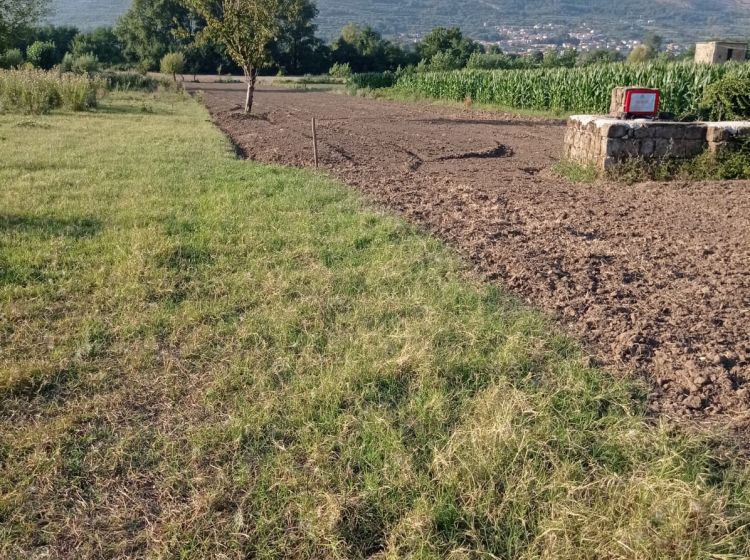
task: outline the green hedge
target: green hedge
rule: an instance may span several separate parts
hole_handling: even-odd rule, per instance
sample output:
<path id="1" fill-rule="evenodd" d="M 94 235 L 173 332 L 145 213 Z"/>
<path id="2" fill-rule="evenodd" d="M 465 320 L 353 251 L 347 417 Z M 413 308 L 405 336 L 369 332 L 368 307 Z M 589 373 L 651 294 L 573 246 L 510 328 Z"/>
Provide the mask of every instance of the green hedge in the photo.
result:
<path id="1" fill-rule="evenodd" d="M 373 72 L 371 73 L 365 73 L 355 74 L 350 77 L 348 82 L 350 86 L 360 89 L 368 88 L 371 89 L 377 89 L 393 87 L 396 83 L 398 78 L 397 74 L 393 72 Z"/>

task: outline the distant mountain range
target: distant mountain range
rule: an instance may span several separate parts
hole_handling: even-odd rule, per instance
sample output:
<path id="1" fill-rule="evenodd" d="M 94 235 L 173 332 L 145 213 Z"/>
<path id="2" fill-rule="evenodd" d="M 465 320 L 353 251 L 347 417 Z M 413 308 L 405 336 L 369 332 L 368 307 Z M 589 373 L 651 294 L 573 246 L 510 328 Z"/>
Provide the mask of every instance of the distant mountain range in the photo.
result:
<path id="1" fill-rule="evenodd" d="M 492 39 L 497 25 L 514 26 L 547 23 L 574 25 L 585 22 L 620 38 L 640 36 L 646 29 L 658 32 L 673 40 L 686 40 L 714 37 L 745 37 L 750 35 L 750 0 L 430 0 L 317 0 L 320 13 L 318 24 L 322 36 L 332 38 L 345 24 L 353 22 L 371 25 L 387 36 L 422 33 L 436 26 L 459 26 L 467 33 L 478 38 Z M 53 0 L 52 22 L 87 28 L 112 24 L 129 6 L 131 0 Z"/>
<path id="2" fill-rule="evenodd" d="M 130 6 L 132 0 L 52 0 L 52 12 L 50 16 L 51 22 L 55 24 L 75 26 L 82 29 L 88 29 L 103 26 L 112 26 L 115 22 Z"/>

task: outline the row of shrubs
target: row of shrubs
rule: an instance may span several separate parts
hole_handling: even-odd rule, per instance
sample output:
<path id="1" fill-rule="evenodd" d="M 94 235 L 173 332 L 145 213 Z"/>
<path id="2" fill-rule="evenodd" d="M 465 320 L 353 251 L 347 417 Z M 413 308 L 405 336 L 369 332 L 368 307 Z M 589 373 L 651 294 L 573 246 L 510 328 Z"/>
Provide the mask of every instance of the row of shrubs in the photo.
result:
<path id="1" fill-rule="evenodd" d="M 109 91 L 153 91 L 157 89 L 174 87 L 169 80 L 156 79 L 136 73 L 107 72 L 94 74 L 62 72 L 58 69 L 48 71 L 36 69 L 22 68 L 11 70 L 0 70 L 0 112 L 8 112 L 30 114 L 44 114 L 56 109 L 64 109 L 74 111 L 82 111 L 96 106 L 99 99 Z"/>
<path id="2" fill-rule="evenodd" d="M 46 43 L 38 42 L 29 47 L 26 60 L 19 49 L 11 49 L 0 54 L 0 68 L 9 70 L 24 68 L 30 69 L 35 68 L 46 70 L 53 69 L 52 59 L 55 47 L 53 43 Z M 98 58 L 92 53 L 86 53 L 75 55 L 69 52 L 63 56 L 59 64 L 54 66 L 58 71 L 65 73 L 92 74 L 102 71 L 102 66 Z M 185 59 L 183 54 L 171 52 L 166 54 L 161 61 L 161 72 L 175 77 L 183 72 L 185 67 Z"/>
<path id="3" fill-rule="evenodd" d="M 57 68 L 59 71 L 68 73 L 91 74 L 100 70 L 101 65 L 98 59 L 95 55 L 89 53 L 76 56 L 70 53 L 66 53 Z M 53 68 L 45 64 L 36 57 L 30 46 L 26 61 L 19 49 L 11 49 L 0 54 L 0 69 L 27 69 L 36 68 L 44 70 Z M 50 44 L 54 49 L 54 44 Z"/>
<path id="4" fill-rule="evenodd" d="M 56 66 L 66 72 L 87 73 L 98 71 L 101 66 L 97 57 L 92 53 L 76 54 L 66 53 L 58 66 L 56 62 L 57 51 L 54 43 L 37 41 L 28 47 L 25 58 L 20 49 L 10 49 L 0 54 L 0 69 L 36 68 L 44 70 L 49 70 Z"/>

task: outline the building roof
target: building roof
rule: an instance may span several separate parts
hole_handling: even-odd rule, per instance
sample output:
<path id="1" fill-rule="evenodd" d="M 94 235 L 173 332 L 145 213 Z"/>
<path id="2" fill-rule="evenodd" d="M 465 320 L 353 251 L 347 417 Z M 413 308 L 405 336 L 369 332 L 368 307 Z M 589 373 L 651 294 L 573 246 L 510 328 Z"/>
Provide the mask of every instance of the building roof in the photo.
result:
<path id="1" fill-rule="evenodd" d="M 733 47 L 738 47 L 747 48 L 748 46 L 747 42 L 735 41 L 708 41 L 704 42 L 699 42 L 698 45 L 711 45 Z"/>

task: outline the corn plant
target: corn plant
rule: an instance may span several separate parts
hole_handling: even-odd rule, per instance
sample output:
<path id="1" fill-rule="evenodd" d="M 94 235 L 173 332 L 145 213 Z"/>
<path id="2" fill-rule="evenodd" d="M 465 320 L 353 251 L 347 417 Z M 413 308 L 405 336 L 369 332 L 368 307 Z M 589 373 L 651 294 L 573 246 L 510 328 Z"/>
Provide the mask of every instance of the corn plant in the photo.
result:
<path id="1" fill-rule="evenodd" d="M 518 109 L 552 111 L 564 113 L 575 112 L 605 113 L 609 110 L 611 90 L 619 86 L 634 86 L 656 88 L 662 91 L 662 110 L 683 117 L 697 115 L 707 87 L 729 75 L 746 78 L 750 76 L 750 64 L 704 65 L 684 63 L 652 62 L 641 64 L 607 64 L 578 68 L 485 71 L 481 70 L 463 70 L 450 72 L 408 73 L 401 74 L 395 84 L 395 88 L 406 93 L 418 94 L 437 99 L 461 101 L 469 97 L 479 103 L 493 104 Z M 373 83 L 378 81 L 370 77 L 367 81 Z"/>

